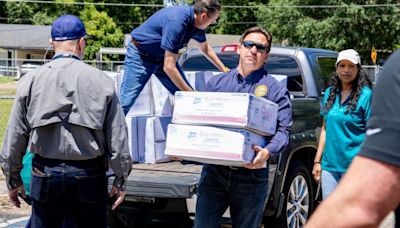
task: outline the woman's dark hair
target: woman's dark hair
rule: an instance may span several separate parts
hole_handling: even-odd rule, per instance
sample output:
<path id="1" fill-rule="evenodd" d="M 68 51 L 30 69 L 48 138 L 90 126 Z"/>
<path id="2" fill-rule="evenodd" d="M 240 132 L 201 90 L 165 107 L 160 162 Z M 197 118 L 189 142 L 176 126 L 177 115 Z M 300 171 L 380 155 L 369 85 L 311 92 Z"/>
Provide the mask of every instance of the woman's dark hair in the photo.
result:
<path id="1" fill-rule="evenodd" d="M 196 0 L 194 3 L 194 11 L 196 14 L 205 12 L 208 16 L 212 15 L 215 13 L 220 11 L 221 9 L 221 5 L 218 0 Z"/>
<path id="2" fill-rule="evenodd" d="M 357 67 L 358 69 L 358 73 L 355 80 L 353 82 L 352 87 L 352 91 L 350 95 L 350 99 L 347 105 L 345 113 L 347 114 L 348 113 L 355 110 L 356 109 L 358 100 L 361 94 L 361 89 L 365 86 L 372 88 L 372 83 L 367 74 L 358 63 Z M 325 106 L 323 109 L 324 113 L 327 113 L 332 107 L 338 93 L 340 93 L 341 89 L 341 82 L 336 71 L 335 71 L 329 83 L 330 88 L 331 87 L 329 95 Z"/>

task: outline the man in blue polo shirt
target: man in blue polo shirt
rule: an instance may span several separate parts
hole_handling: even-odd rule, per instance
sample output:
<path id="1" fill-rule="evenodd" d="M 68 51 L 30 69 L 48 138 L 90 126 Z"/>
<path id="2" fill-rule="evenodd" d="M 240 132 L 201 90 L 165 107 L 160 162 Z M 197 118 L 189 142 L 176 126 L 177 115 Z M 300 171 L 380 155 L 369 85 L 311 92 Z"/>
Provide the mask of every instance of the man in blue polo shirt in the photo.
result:
<path id="1" fill-rule="evenodd" d="M 206 41 L 205 30 L 209 25 L 215 23 L 221 10 L 221 6 L 218 0 L 197 0 L 193 6 L 179 6 L 161 9 L 149 18 L 140 26 L 131 32 L 132 41 L 128 46 L 125 61 L 124 72 L 124 76 L 121 87 L 120 96 L 121 105 L 125 114 L 127 113 L 151 76 L 154 73 L 164 86 L 173 94 L 177 91 L 193 91 L 177 62 L 178 52 L 181 48 L 185 47 L 191 38 L 199 42 L 199 48 L 206 56 L 219 70 L 223 71 L 227 69 L 217 56 L 211 47 Z"/>
<path id="2" fill-rule="evenodd" d="M 268 164 L 265 168 L 265 163 L 271 158 L 276 158 L 289 141 L 289 134 L 292 123 L 292 109 L 288 90 L 264 70 L 264 65 L 269 55 L 269 51 L 272 43 L 272 35 L 257 26 L 246 30 L 241 37 L 238 49 L 239 59 L 238 67 L 229 72 L 218 75 L 209 80 L 205 90 L 215 92 L 237 92 L 254 94 L 272 101 L 279 105 L 277 129 L 275 135 L 267 138 L 268 144 L 263 148 L 254 144 L 254 151 L 256 155 L 253 161 L 242 168 L 205 164 L 203 168 L 199 185 L 196 212 L 195 228 L 215 228 L 220 227 L 219 223 L 224 212 L 229 205 L 233 227 L 254 228 L 260 227 L 268 191 Z"/>

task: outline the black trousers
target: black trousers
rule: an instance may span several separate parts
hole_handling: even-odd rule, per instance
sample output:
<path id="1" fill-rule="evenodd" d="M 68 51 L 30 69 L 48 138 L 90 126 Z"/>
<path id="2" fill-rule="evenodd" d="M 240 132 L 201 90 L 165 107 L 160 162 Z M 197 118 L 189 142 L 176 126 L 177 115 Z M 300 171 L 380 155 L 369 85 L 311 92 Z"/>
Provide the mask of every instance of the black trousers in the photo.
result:
<path id="1" fill-rule="evenodd" d="M 53 228 L 62 227 L 64 221 L 68 221 L 71 227 L 92 227 L 96 228 L 107 227 L 106 214 L 107 190 L 107 182 L 104 164 L 101 159 L 96 159 L 81 161 L 66 161 L 47 159 L 35 156 L 32 163 L 32 178 L 31 185 L 32 213 L 30 223 L 30 227 Z"/>

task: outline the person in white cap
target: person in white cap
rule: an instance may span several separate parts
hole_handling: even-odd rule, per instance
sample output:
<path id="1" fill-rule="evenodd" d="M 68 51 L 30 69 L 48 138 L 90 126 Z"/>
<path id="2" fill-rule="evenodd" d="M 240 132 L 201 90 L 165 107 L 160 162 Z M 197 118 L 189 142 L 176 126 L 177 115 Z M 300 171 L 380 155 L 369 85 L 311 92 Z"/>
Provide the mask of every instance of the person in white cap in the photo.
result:
<path id="1" fill-rule="evenodd" d="M 317 182 L 321 181 L 321 187 L 323 199 L 326 199 L 331 192 L 335 189 L 338 183 L 347 170 L 352 160 L 359 150 L 362 143 L 365 137 L 366 127 L 366 123 L 370 116 L 370 105 L 372 96 L 371 81 L 361 67 L 361 60 L 358 53 L 354 49 L 349 49 L 339 52 L 336 63 L 336 70 L 330 81 L 329 86 L 325 91 L 320 113 L 323 117 L 323 122 L 317 151 L 314 162 L 312 175 Z"/>
<path id="2" fill-rule="evenodd" d="M 371 117 L 367 124 L 367 131 L 365 140 L 360 151 L 353 161 L 347 173 L 331 196 L 319 206 L 306 225 L 306 228 L 369 227 L 378 227 L 380 223 L 390 211 L 397 207 L 396 214 L 396 223 L 394 227 L 400 227 L 400 139 L 400 128 L 398 114 L 400 111 L 400 103 L 398 100 L 400 96 L 400 50 L 398 50 L 387 60 L 382 71 L 379 74 L 379 78 L 374 89 L 374 95 L 372 101 L 372 110 Z"/>

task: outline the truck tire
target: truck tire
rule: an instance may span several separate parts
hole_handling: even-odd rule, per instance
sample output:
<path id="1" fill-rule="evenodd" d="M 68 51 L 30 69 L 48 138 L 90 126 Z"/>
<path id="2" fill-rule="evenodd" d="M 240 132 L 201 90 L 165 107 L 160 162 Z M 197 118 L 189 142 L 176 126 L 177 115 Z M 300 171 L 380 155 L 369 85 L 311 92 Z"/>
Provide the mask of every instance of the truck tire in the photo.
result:
<path id="1" fill-rule="evenodd" d="M 295 162 L 290 165 L 287 177 L 284 185 L 283 192 L 285 196 L 285 200 L 281 214 L 276 221 L 277 223 L 272 227 L 289 228 L 297 228 L 304 227 L 305 224 L 310 215 L 313 210 L 313 197 L 312 182 L 310 173 L 304 164 L 300 162 Z"/>
<path id="2" fill-rule="evenodd" d="M 146 218 L 146 214 L 140 215 L 127 213 L 118 209 L 113 210 L 112 211 L 110 207 L 108 211 L 107 209 L 107 218 L 108 228 L 120 228 L 141 227 L 147 227 L 147 223 L 145 222 Z"/>
<path id="3" fill-rule="evenodd" d="M 108 227 L 111 228 L 126 228 L 119 219 L 116 211 L 112 211 L 110 208 L 108 211 L 107 209 L 107 219 Z"/>

